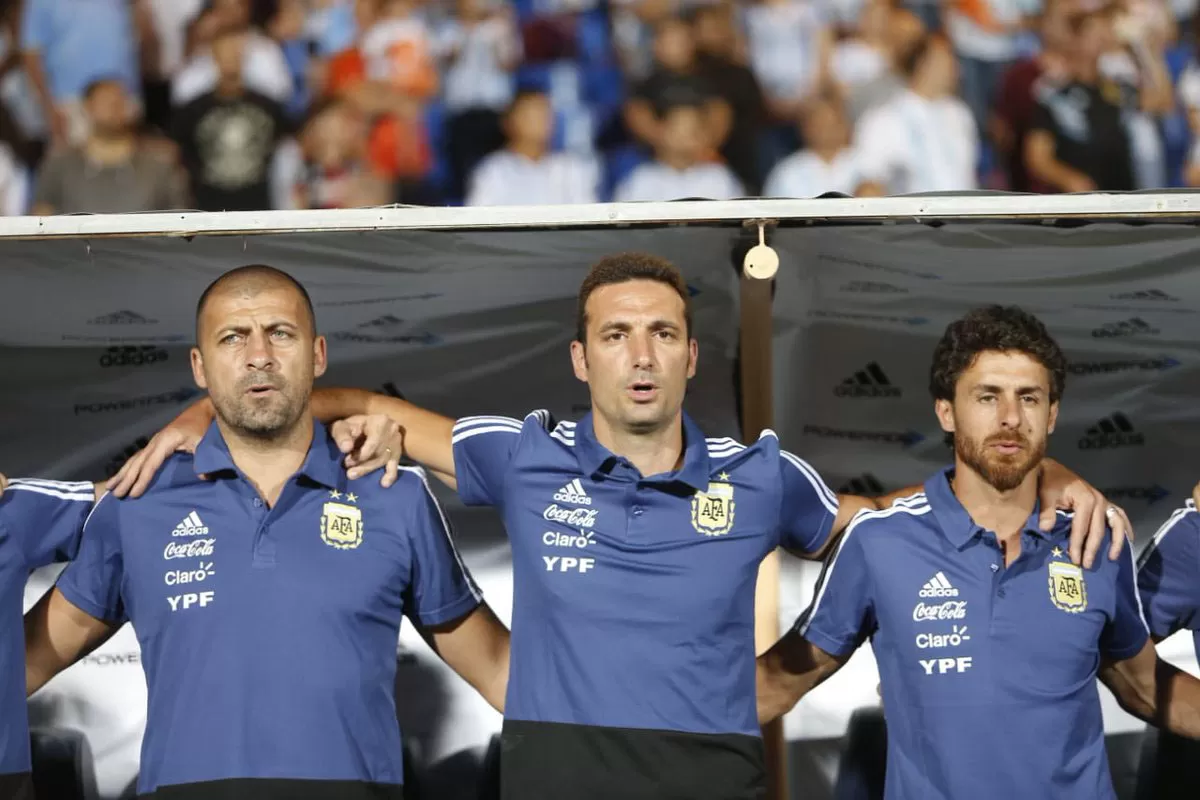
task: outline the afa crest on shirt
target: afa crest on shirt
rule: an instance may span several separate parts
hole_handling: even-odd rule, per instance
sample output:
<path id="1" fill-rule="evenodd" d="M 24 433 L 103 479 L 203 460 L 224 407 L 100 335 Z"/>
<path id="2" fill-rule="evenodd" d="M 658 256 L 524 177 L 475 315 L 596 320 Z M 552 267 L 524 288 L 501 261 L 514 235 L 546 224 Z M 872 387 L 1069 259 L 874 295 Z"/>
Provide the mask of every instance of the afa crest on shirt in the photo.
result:
<path id="1" fill-rule="evenodd" d="M 1055 606 L 1068 613 L 1078 613 L 1086 610 L 1087 604 L 1086 588 L 1081 567 L 1068 562 L 1049 562 L 1049 589 L 1050 597 Z"/>
<path id="2" fill-rule="evenodd" d="M 693 496 L 691 504 L 691 513 L 692 523 L 697 532 L 709 536 L 716 536 L 728 533 L 732 527 L 734 519 L 734 488 L 732 484 L 721 482 L 710 482 L 706 492 L 696 492 Z"/>
<path id="3" fill-rule="evenodd" d="M 353 549 L 361 544 L 363 537 L 362 513 L 359 508 L 339 503 L 327 502 L 324 506 L 321 522 L 321 538 L 327 544 L 338 549 Z"/>

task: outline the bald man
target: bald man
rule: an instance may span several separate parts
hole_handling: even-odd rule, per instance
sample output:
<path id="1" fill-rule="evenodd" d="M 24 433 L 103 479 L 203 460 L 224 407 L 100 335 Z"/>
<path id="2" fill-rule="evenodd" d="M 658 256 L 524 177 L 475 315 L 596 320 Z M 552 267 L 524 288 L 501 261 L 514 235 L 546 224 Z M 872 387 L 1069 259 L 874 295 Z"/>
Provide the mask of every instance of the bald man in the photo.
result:
<path id="1" fill-rule="evenodd" d="M 405 468 L 392 486 L 349 484 L 337 446 L 309 409 L 313 382 L 326 368 L 326 341 L 316 333 L 312 304 L 303 286 L 278 269 L 255 265 L 233 270 L 214 282 L 198 301 L 193 378 L 212 398 L 217 417 L 193 454 L 172 455 L 142 497 L 121 501 L 103 496 L 85 524 L 79 552 L 54 589 L 26 615 L 26 681 L 30 694 L 131 620 L 141 647 L 148 692 L 148 716 L 137 791 L 144 796 L 175 798 L 230 796 L 265 798 L 401 798 L 403 782 L 400 735 L 394 709 L 395 649 L 402 617 L 408 614 L 444 660 L 501 711 L 508 676 L 508 632 L 488 608 L 450 541 L 448 524 L 420 469 Z"/>

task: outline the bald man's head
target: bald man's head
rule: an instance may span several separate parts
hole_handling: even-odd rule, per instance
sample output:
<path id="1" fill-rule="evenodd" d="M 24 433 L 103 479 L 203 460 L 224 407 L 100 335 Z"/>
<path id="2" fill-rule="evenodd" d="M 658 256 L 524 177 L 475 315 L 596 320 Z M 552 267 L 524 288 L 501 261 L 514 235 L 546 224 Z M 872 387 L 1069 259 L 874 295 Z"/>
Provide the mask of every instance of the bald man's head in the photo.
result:
<path id="1" fill-rule="evenodd" d="M 315 312 L 308 292 L 298 281 L 286 272 L 265 264 L 254 264 L 236 268 L 220 276 L 205 289 L 198 302 L 196 313 L 196 343 L 202 342 L 201 329 L 205 310 L 211 299 L 217 295 L 251 297 L 266 290 L 289 289 L 295 291 L 302 300 L 307 316 L 310 335 L 316 337 Z"/>

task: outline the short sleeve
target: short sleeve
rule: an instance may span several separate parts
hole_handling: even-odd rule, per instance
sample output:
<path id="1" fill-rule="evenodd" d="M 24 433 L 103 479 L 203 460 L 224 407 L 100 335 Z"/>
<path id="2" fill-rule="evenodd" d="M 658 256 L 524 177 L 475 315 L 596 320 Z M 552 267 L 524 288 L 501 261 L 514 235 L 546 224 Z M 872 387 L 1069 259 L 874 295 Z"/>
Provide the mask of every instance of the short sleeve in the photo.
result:
<path id="1" fill-rule="evenodd" d="M 827 486 L 815 469 L 802 459 L 786 451 L 781 450 L 779 464 L 781 476 L 780 544 L 789 550 L 800 553 L 816 553 L 826 544 L 838 512 L 838 497 Z"/>
<path id="2" fill-rule="evenodd" d="M 796 622 L 795 628 L 802 637 L 831 655 L 839 657 L 849 655 L 868 637 L 875 627 L 872 590 L 862 542 L 862 533 L 855 533 L 856 523 L 852 522 L 826 566 L 817 585 L 812 603 Z"/>
<path id="3" fill-rule="evenodd" d="M 1039 130 L 1046 131 L 1057 138 L 1057 127 L 1054 122 L 1053 116 L 1045 102 L 1039 99 L 1035 104 L 1030 125 L 1030 131 Z"/>
<path id="4" fill-rule="evenodd" d="M 45 48 L 51 35 L 50 26 L 49 8 L 47 0 L 30 0 L 25 5 L 21 18 L 21 30 L 20 43 L 22 49 L 39 51 Z"/>
<path id="5" fill-rule="evenodd" d="M 410 503 L 411 514 L 407 524 L 406 533 L 411 544 L 412 560 L 409 585 L 406 594 L 407 613 L 424 625 L 437 625 L 458 619 L 476 608 L 482 601 L 482 596 L 461 559 L 452 541 L 450 524 L 429 486 L 424 471 L 414 468 L 404 469 L 419 485 L 416 502 Z"/>
<path id="6" fill-rule="evenodd" d="M 121 501 L 107 493 L 95 507 L 85 523 L 78 555 L 64 571 L 57 582 L 57 587 L 69 602 L 94 618 L 114 623 L 127 622 L 126 608 L 121 593 L 123 578 L 123 558 L 120 535 L 119 513 Z"/>
<path id="7" fill-rule="evenodd" d="M 1200 516 L 1190 501 L 1187 507 L 1175 511 L 1157 532 L 1139 559 L 1137 580 L 1140 599 L 1151 632 L 1155 637 L 1164 638 L 1181 629 L 1200 630 L 1200 549 Z"/>
<path id="8" fill-rule="evenodd" d="M 1131 545 L 1126 541 L 1118 562 L 1113 613 L 1101 636 L 1101 649 L 1104 655 L 1112 660 L 1121 661 L 1132 657 L 1142 650 L 1149 638 L 1149 631 L 1143 615 L 1137 585 L 1136 571 Z"/>
<path id="9" fill-rule="evenodd" d="M 466 505 L 487 505 L 498 506 L 502 504 L 504 483 L 522 427 L 521 421 L 504 416 L 474 416 L 460 419 L 454 425 L 452 439 L 455 473 L 459 495 Z"/>
<path id="10" fill-rule="evenodd" d="M 32 570 L 54 563 L 67 561 L 74 558 L 78 549 L 83 524 L 93 505 L 94 489 L 92 483 L 83 483 L 28 479 L 13 479 L 0 498 L 0 526 L 14 539 L 19 542 L 28 568 Z"/>

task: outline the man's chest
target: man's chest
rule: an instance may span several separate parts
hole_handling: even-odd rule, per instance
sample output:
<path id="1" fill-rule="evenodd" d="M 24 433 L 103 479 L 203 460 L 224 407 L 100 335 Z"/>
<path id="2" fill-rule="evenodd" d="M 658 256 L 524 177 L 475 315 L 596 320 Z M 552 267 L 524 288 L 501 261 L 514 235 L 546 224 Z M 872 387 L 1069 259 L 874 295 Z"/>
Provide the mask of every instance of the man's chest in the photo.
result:
<path id="1" fill-rule="evenodd" d="M 1081 570 L 1063 557 L 1044 552 L 1005 567 L 998 551 L 991 557 L 975 551 L 957 559 L 926 559 L 915 569 L 880 571 L 875 578 L 877 630 L 873 642 L 880 664 L 899 681 L 913 702 L 923 705 L 976 705 L 997 700 L 1032 700 L 1039 696 L 1070 693 L 1096 676 L 1103 632 L 1113 605 L 1113 585 L 1105 576 Z"/>
<path id="2" fill-rule="evenodd" d="M 720 615 L 727 614 L 731 598 L 753 582 L 758 564 L 777 540 L 778 498 L 728 474 L 718 475 L 701 492 L 682 483 L 649 484 L 623 480 L 596 480 L 573 473 L 516 473 L 504 509 L 519 583 L 530 582 L 547 602 L 567 604 L 574 613 L 610 614 L 615 598 L 632 603 L 652 616 L 672 617 L 682 613 L 694 614 L 700 605 L 711 604 Z"/>
<path id="3" fill-rule="evenodd" d="M 163 502 L 122 524 L 123 598 L 128 614 L 141 633 L 169 631 L 177 627 L 232 624 L 251 615 L 289 617 L 345 623 L 358 615 L 378 614 L 399 621 L 403 592 L 408 583 L 410 553 L 392 521 L 351 494 L 332 497 L 330 492 L 313 492 L 285 508 L 269 509 L 257 499 L 226 493 L 219 505 L 200 505 L 185 499 Z"/>

